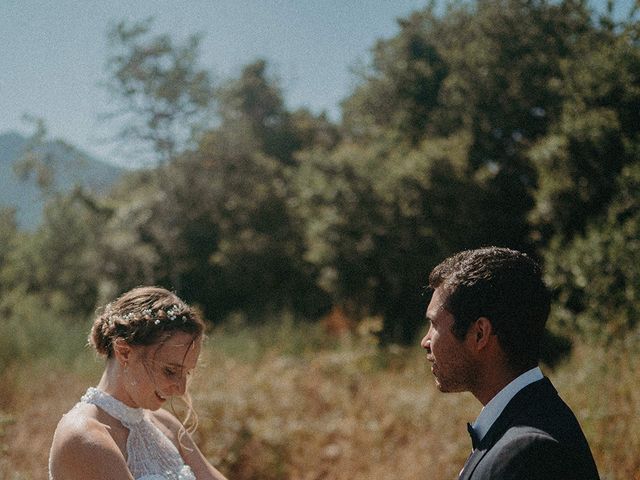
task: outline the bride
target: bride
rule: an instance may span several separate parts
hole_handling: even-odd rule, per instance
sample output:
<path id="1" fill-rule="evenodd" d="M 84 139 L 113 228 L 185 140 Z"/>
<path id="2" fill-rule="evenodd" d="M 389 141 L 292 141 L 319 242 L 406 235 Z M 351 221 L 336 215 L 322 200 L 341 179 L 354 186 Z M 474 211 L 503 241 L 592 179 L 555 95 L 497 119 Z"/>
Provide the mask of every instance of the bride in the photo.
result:
<path id="1" fill-rule="evenodd" d="M 181 422 L 166 410 L 160 408 L 173 396 L 183 397 L 191 414 L 190 398 L 187 391 L 187 379 L 196 365 L 200 351 L 204 325 L 197 313 L 170 291 L 156 287 L 139 287 L 128 292 L 107 306 L 94 322 L 89 339 L 96 351 L 106 357 L 105 369 L 98 386 L 89 388 L 84 396 L 60 421 L 55 432 L 49 458 L 49 480 L 111 479 L 116 480 L 225 480 L 224 476 L 206 460 Z"/>

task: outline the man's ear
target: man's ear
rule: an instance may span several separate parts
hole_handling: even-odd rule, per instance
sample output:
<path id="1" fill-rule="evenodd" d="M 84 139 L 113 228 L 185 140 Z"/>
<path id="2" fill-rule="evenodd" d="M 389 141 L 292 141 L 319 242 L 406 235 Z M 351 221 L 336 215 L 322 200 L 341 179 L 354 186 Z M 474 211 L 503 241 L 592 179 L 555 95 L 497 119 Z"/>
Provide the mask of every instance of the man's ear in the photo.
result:
<path id="1" fill-rule="evenodd" d="M 130 345 L 122 338 L 119 337 L 115 339 L 113 345 L 114 355 L 119 364 L 124 366 L 128 363 L 130 358 L 132 349 Z"/>
<path id="2" fill-rule="evenodd" d="M 480 350 L 484 349 L 487 347 L 494 337 L 493 335 L 494 331 L 491 321 L 486 317 L 479 317 L 472 325 L 472 329 L 473 341 L 477 349 Z"/>

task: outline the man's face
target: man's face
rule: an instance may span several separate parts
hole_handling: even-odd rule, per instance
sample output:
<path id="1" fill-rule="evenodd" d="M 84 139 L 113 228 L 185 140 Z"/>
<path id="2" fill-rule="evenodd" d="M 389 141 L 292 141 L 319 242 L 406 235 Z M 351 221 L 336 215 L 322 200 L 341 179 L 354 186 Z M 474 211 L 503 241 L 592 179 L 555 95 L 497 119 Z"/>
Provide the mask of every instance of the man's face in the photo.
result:
<path id="1" fill-rule="evenodd" d="M 443 392 L 458 392 L 471 390 L 477 377 L 476 370 L 477 365 L 473 360 L 467 337 L 460 341 L 453 333 L 451 329 L 455 318 L 444 307 L 447 293 L 439 286 L 434 292 L 426 313 L 426 318 L 429 323 L 429 330 L 421 342 L 421 346 L 427 350 L 427 360 L 432 363 L 431 370 L 434 376 L 438 389 Z"/>

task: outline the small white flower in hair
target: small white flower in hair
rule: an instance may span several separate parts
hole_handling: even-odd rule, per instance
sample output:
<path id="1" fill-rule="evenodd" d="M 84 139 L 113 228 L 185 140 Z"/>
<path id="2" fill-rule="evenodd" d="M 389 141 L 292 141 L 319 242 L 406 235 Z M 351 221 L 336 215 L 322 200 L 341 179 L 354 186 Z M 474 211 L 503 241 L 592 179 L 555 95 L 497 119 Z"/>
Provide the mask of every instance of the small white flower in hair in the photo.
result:
<path id="1" fill-rule="evenodd" d="M 167 316 L 168 316 L 170 320 L 174 321 L 176 318 L 178 307 L 177 305 L 173 305 L 167 312 Z"/>
<path id="2" fill-rule="evenodd" d="M 160 324 L 160 320 L 158 319 L 157 318 L 154 322 L 155 325 L 159 325 Z"/>

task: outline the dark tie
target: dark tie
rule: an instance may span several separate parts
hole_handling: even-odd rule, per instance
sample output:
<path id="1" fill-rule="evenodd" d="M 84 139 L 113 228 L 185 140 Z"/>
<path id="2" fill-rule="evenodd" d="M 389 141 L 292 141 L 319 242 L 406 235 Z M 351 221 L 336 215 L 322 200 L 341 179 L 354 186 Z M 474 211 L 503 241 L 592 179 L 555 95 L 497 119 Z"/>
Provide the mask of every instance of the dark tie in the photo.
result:
<path id="1" fill-rule="evenodd" d="M 476 433 L 471 425 L 472 424 L 467 423 L 467 429 L 470 436 L 471 437 L 472 447 L 474 450 L 478 447 L 479 441 Z"/>

